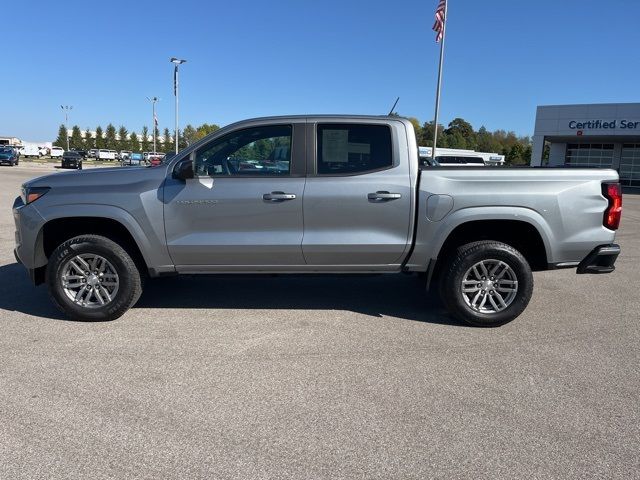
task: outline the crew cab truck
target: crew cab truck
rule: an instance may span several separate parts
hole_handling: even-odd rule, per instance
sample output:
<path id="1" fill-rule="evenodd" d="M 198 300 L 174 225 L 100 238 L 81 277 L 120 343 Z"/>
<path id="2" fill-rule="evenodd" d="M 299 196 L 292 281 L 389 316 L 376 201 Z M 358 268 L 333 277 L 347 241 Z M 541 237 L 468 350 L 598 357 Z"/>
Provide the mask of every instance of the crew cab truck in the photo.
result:
<path id="1" fill-rule="evenodd" d="M 526 308 L 533 291 L 533 270 L 576 268 L 578 273 L 611 273 L 621 248 L 613 242 L 620 219 L 622 197 L 616 171 L 607 169 L 422 167 L 411 122 L 395 117 L 337 116 L 293 116 L 255 119 L 232 124 L 212 134 L 158 166 L 136 169 L 110 168 L 50 175 L 26 182 L 12 209 L 16 226 L 16 257 L 28 270 L 35 284 L 46 283 L 53 302 L 73 320 L 112 320 L 122 315 L 140 298 L 144 277 L 184 274 L 318 274 L 379 274 L 416 273 L 431 287 L 437 286 L 444 303 L 453 316 L 477 326 L 499 326 L 516 318 Z"/>

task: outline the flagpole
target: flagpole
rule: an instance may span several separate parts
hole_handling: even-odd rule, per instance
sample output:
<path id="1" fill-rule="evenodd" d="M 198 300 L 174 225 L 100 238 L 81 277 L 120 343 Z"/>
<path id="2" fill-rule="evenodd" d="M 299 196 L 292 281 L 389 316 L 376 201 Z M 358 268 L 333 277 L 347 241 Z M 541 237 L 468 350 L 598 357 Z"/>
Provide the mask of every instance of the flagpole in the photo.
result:
<path id="1" fill-rule="evenodd" d="M 448 4 L 448 0 L 446 0 L 444 8 L 444 16 L 442 28 L 442 36 L 440 44 L 440 50 L 438 74 L 435 108 L 434 125 L 433 144 L 431 159 L 435 160 L 436 155 L 437 135 L 441 89 L 442 75 L 444 56 L 444 52 L 446 32 L 446 28 Z"/>

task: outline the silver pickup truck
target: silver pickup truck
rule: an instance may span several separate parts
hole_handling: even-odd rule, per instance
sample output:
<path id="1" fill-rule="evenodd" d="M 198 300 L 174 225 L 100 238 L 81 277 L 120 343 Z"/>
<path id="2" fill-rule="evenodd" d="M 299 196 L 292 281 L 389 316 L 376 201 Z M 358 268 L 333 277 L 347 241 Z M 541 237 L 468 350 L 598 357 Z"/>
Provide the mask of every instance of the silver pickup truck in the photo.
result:
<path id="1" fill-rule="evenodd" d="M 578 273 L 611 273 L 620 250 L 613 242 L 620 221 L 622 197 L 617 174 L 614 170 L 495 167 L 476 169 L 421 166 L 412 123 L 398 117 L 333 116 L 291 116 L 246 120 L 223 128 L 158 166 L 143 168 L 108 168 L 53 174 L 26 182 L 13 207 L 16 230 L 16 258 L 27 268 L 35 284 L 46 283 L 54 303 L 73 320 L 111 320 L 123 315 L 140 297 L 144 278 L 180 274 L 260 273 L 273 274 L 349 274 L 416 273 L 428 286 L 437 284 L 444 303 L 453 316 L 477 326 L 499 326 L 517 317 L 527 306 L 533 291 L 532 271 L 575 267 Z"/>

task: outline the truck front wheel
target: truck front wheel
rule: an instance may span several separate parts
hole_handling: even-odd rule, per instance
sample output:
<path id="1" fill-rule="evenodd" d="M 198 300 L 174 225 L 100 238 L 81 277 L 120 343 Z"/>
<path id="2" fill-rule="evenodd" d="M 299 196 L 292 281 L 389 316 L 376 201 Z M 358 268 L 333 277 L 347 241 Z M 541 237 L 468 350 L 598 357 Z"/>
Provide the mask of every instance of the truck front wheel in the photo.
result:
<path id="1" fill-rule="evenodd" d="M 529 264 L 519 251 L 508 245 L 497 241 L 479 241 L 460 246 L 445 266 L 440 291 L 443 302 L 449 311 L 457 318 L 475 326 L 486 327 L 497 327 L 512 321 L 524 311 L 530 300 L 533 290 L 533 276 Z"/>
<path id="2" fill-rule="evenodd" d="M 46 280 L 50 296 L 57 307 L 71 319 L 82 321 L 104 321 L 113 320 L 123 315 L 138 299 L 142 292 L 142 284 L 139 270 L 130 255 L 117 243 L 105 237 L 96 235 L 82 235 L 67 240 L 54 250 L 47 265 Z"/>

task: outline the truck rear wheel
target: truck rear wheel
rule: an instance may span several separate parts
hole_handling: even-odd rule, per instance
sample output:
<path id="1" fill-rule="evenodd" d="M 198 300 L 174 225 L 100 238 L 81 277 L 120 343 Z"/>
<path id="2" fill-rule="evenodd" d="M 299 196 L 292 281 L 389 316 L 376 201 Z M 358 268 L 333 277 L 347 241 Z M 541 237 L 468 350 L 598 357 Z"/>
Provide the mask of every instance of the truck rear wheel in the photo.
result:
<path id="1" fill-rule="evenodd" d="M 46 281 L 49 293 L 55 305 L 71 319 L 82 321 L 106 321 L 118 318 L 137 302 L 142 292 L 142 284 L 139 270 L 130 255 L 117 243 L 105 237 L 94 235 L 83 235 L 69 239 L 56 248 L 50 257 L 46 275 Z"/>
<path id="2" fill-rule="evenodd" d="M 457 318 L 475 326 L 486 327 L 495 327 L 503 325 L 515 319 L 524 311 L 530 300 L 533 290 L 533 276 L 529 264 L 519 251 L 508 245 L 497 241 L 479 241 L 464 245 L 458 248 L 445 267 L 440 291 L 443 302 L 449 311 Z"/>

